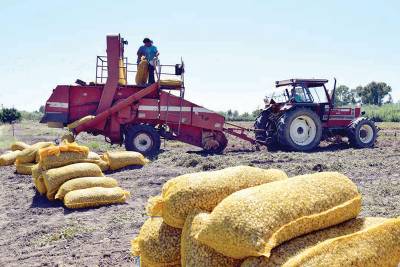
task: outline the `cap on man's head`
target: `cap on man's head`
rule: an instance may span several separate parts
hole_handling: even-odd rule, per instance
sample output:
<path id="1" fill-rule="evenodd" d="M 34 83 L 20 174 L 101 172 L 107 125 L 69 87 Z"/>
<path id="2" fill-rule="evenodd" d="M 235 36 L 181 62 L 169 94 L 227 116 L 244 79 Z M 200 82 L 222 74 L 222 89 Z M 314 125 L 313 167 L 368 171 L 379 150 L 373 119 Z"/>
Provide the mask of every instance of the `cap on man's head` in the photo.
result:
<path id="1" fill-rule="evenodd" d="M 146 37 L 145 39 L 144 37 L 143 43 L 153 42 L 148 38 Z"/>

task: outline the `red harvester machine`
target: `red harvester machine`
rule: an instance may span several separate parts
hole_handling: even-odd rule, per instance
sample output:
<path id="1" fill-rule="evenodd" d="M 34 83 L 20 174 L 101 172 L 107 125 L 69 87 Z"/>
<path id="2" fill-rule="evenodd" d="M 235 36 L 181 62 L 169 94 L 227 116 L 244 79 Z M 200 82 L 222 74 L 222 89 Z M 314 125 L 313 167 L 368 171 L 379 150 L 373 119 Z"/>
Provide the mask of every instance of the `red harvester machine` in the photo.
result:
<path id="1" fill-rule="evenodd" d="M 230 128 L 225 128 L 225 118 L 218 114 L 184 99 L 185 88 L 184 83 L 184 64 L 168 65 L 160 65 L 157 59 L 155 63 L 156 75 L 156 83 L 142 86 L 127 84 L 128 74 L 136 71 L 136 64 L 130 64 L 124 54 L 124 46 L 128 43 L 119 35 L 109 35 L 107 39 L 107 56 L 98 56 L 96 67 L 96 81 L 88 84 L 80 80 L 76 81 L 77 85 L 58 85 L 53 91 L 45 106 L 45 114 L 41 121 L 51 126 L 63 127 L 88 115 L 94 115 L 95 117 L 72 130 L 75 136 L 84 131 L 94 135 L 104 135 L 107 142 L 114 144 L 125 144 L 126 149 L 140 152 L 146 155 L 154 155 L 160 150 L 160 137 L 171 140 L 178 140 L 204 149 L 214 153 L 222 152 L 228 144 L 224 132 L 229 133 L 254 143 L 256 141 L 245 134 L 246 129 L 235 125 Z M 166 83 L 159 78 L 163 75 L 173 75 L 180 78 L 178 83 Z M 135 70 L 130 70 L 133 66 Z"/>

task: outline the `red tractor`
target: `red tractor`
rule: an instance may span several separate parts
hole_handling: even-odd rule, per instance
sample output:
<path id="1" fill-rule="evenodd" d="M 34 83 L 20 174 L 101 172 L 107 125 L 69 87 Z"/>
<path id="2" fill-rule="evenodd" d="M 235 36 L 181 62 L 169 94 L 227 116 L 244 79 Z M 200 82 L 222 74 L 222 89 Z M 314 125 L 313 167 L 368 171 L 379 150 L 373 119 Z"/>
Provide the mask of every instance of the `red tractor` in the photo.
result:
<path id="1" fill-rule="evenodd" d="M 332 94 L 329 93 L 325 85 L 328 81 L 324 79 L 292 79 L 275 82 L 277 90 L 266 101 L 266 108 L 259 114 L 254 125 L 256 136 L 256 141 L 270 148 L 284 148 L 296 151 L 308 151 L 314 149 L 323 140 L 327 140 L 339 137 L 347 137 L 352 146 L 358 148 L 365 148 L 374 146 L 377 136 L 377 128 L 374 122 L 364 117 L 360 107 L 336 107 L 334 102 L 336 86 L 336 78 Z"/>

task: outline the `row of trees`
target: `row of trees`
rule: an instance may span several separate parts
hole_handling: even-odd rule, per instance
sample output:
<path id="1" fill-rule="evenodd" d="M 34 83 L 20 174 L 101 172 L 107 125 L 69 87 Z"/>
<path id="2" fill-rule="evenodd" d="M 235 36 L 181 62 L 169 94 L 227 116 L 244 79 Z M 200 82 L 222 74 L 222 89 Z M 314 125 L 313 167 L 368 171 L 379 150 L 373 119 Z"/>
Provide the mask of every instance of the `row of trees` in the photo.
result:
<path id="1" fill-rule="evenodd" d="M 221 111 L 218 113 L 222 115 L 229 121 L 251 121 L 255 119 L 259 114 L 262 110 L 261 109 L 257 109 L 250 113 L 249 112 L 245 112 L 241 114 L 236 110 Z"/>
<path id="2" fill-rule="evenodd" d="M 359 86 L 351 90 L 347 85 L 341 85 L 336 88 L 335 100 L 336 106 L 342 106 L 359 103 L 364 104 L 376 105 L 380 106 L 385 103 L 393 103 L 393 99 L 391 95 L 392 88 L 384 82 L 374 82 L 374 81 L 364 86 Z"/>

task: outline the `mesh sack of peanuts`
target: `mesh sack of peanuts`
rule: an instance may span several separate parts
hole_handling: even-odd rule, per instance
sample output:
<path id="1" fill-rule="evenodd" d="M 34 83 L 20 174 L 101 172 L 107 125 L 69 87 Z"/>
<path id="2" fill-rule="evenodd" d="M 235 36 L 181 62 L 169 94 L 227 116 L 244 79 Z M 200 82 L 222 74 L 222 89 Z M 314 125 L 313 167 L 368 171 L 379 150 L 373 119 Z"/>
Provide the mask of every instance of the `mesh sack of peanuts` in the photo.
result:
<path id="1" fill-rule="evenodd" d="M 150 216 L 163 216 L 165 223 L 175 227 L 182 228 L 188 214 L 195 209 L 200 209 L 206 211 L 211 211 L 222 200 L 234 192 L 242 189 L 254 186 L 279 180 L 287 179 L 287 175 L 283 171 L 274 169 L 264 169 L 247 166 L 236 166 L 227 168 L 220 170 L 187 174 L 177 177 L 166 182 L 163 187 L 161 196 L 157 196 L 150 199 L 147 209 Z"/>
<path id="2" fill-rule="evenodd" d="M 146 266 L 174 266 L 180 264 L 180 253 L 181 233 L 181 229 L 172 227 L 164 223 L 162 217 L 152 217 L 145 221 L 145 222 L 141 228 L 139 234 L 132 242 L 132 254 L 135 256 L 140 256 L 141 263 Z"/>
<path id="3" fill-rule="evenodd" d="M 234 258 L 241 259 L 251 256 L 262 256 L 269 257 L 272 249 L 282 243 L 298 236 L 334 225 L 356 217 L 359 213 L 361 208 L 361 197 L 355 184 L 344 175 L 334 172 L 323 172 L 315 174 L 304 175 L 253 187 L 236 192 L 226 198 L 215 207 L 204 226 L 196 236 L 198 240 L 225 255 Z"/>

